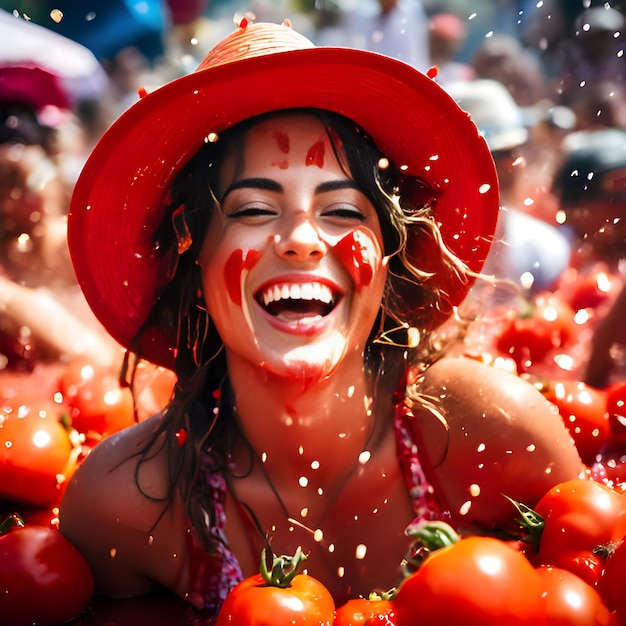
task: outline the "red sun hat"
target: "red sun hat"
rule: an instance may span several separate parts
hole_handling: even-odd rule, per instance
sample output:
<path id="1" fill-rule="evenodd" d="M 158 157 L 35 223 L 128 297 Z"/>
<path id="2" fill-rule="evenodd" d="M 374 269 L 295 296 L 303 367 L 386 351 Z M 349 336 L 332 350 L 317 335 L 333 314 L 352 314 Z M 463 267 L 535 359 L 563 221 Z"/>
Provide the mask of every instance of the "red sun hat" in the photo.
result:
<path id="1" fill-rule="evenodd" d="M 88 160 L 76 184 L 70 208 L 68 230 L 70 251 L 79 283 L 93 311 L 110 334 L 125 347 L 130 347 L 163 289 L 167 277 L 166 252 L 155 249 L 153 237 L 167 210 L 166 200 L 173 178 L 212 133 L 219 133 L 245 119 L 271 111 L 295 108 L 318 108 L 345 115 L 364 129 L 380 149 L 408 175 L 419 177 L 439 192 L 434 218 L 440 224 L 445 244 L 474 271 L 481 271 L 495 227 L 499 203 L 496 174 L 490 152 L 473 122 L 434 80 L 402 62 L 386 56 L 357 49 L 316 47 L 285 24 L 245 23 L 210 51 L 194 73 L 173 80 L 138 100 L 105 132 Z M 167 367 L 174 367 L 174 330 L 154 328 L 142 329 L 142 357 Z M 451 304 L 460 304 L 472 283 L 459 281 L 455 286 L 445 285 Z M 418 258 L 420 250 L 408 251 Z"/>

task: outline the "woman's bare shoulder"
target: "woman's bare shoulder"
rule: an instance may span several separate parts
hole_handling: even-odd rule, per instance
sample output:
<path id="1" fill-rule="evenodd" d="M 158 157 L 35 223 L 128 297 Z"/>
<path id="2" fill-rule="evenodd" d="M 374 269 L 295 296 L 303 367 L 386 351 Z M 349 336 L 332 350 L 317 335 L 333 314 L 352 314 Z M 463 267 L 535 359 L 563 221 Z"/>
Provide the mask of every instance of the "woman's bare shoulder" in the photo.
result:
<path id="1" fill-rule="evenodd" d="M 60 506 L 60 531 L 82 552 L 94 571 L 97 588 L 105 594 L 120 596 L 138 595 L 149 590 L 155 581 L 165 584 L 169 582 L 158 565 L 167 554 L 180 553 L 184 527 L 178 510 L 166 510 L 166 498 L 168 486 L 167 450 L 157 444 L 156 453 L 141 461 L 140 453 L 156 424 L 156 417 L 108 437 L 96 446 L 83 462 L 68 484 Z M 169 570 L 176 575 L 176 564 L 168 563 Z M 152 541 L 159 544 L 153 548 Z"/>
<path id="2" fill-rule="evenodd" d="M 498 522 L 507 523 L 515 511 L 502 493 L 532 507 L 553 484 L 577 477 L 584 468 L 570 434 L 556 408 L 532 385 L 517 375 L 466 357 L 446 357 L 430 366 L 408 389 L 407 399 L 413 418 L 411 422 L 424 470 L 428 479 L 437 489 L 449 510 L 456 512 L 471 508 L 464 518 L 486 526 Z"/>
<path id="3" fill-rule="evenodd" d="M 61 505 L 61 522 L 68 517 L 68 512 L 80 507 L 82 514 L 102 510 L 113 511 L 130 509 L 139 500 L 145 500 L 146 494 L 157 499 L 161 496 L 166 485 L 162 484 L 167 475 L 167 465 L 166 451 L 163 447 L 145 463 L 141 461 L 141 453 L 149 438 L 153 434 L 158 415 L 136 425 L 109 436 L 95 446 L 81 464 L 67 486 Z M 143 481 L 148 486 L 146 493 L 140 486 Z"/>

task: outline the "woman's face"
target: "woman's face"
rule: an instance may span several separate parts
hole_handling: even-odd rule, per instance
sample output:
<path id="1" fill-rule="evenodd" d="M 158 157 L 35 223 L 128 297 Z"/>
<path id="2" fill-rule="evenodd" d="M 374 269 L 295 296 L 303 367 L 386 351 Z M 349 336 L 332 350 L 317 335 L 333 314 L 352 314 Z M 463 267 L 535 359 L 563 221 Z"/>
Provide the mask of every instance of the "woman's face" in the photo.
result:
<path id="1" fill-rule="evenodd" d="M 292 113 L 265 119 L 249 130 L 238 148 L 231 150 L 221 167 L 219 195 L 223 209 L 214 211 L 199 259 L 208 310 L 224 343 L 230 366 L 243 360 L 281 377 L 307 380 L 324 378 L 348 358 L 362 366 L 363 350 L 379 310 L 387 273 L 381 230 L 375 208 L 338 163 L 324 126 L 314 116 Z"/>

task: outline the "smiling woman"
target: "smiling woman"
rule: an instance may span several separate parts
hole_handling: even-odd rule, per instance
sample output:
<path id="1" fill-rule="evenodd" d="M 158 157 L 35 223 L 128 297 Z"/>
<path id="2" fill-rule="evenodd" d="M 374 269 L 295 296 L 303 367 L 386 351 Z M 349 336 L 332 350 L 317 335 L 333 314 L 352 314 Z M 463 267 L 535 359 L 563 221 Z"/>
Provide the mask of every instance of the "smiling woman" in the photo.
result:
<path id="1" fill-rule="evenodd" d="M 222 211 L 214 210 L 199 258 L 209 315 L 224 342 L 231 373 L 235 364 L 262 365 L 263 371 L 299 381 L 318 381 L 331 374 L 345 359 L 348 349 L 360 360 L 379 310 L 386 279 L 381 228 L 374 205 L 342 166 L 331 145 L 329 127 L 311 113 L 291 113 L 262 117 L 231 146 L 221 168 L 216 192 Z"/>
<path id="2" fill-rule="evenodd" d="M 90 454 L 67 487 L 61 509 L 61 530 L 90 561 L 100 593 L 132 597 L 165 586 L 208 615 L 216 614 L 228 593 L 242 578 L 256 572 L 267 534 L 279 552 L 309 554 L 308 570 L 332 592 L 336 602 L 397 585 L 410 541 L 403 531 L 416 518 L 447 518 L 461 507 L 465 524 L 500 525 L 516 513 L 498 492 L 537 499 L 551 485 L 579 474 L 583 466 L 560 419 L 529 385 L 481 364 L 449 358 L 460 371 L 451 375 L 427 350 L 438 328 L 464 299 L 486 258 L 498 209 L 496 179 L 489 151 L 472 122 L 431 78 L 392 58 L 357 50 L 316 48 L 286 25 L 245 23 L 209 53 L 196 72 L 147 95 L 116 122 L 95 149 L 76 186 L 69 221 L 70 246 L 81 285 L 98 318 L 132 355 L 172 368 L 179 378 L 174 397 L 163 412 L 103 441 Z M 486 446 L 494 475 L 475 470 L 482 458 L 464 444 L 469 432 L 473 444 Z M 462 503 L 476 496 L 475 508 Z M 465 473 L 477 484 L 465 485 Z"/>

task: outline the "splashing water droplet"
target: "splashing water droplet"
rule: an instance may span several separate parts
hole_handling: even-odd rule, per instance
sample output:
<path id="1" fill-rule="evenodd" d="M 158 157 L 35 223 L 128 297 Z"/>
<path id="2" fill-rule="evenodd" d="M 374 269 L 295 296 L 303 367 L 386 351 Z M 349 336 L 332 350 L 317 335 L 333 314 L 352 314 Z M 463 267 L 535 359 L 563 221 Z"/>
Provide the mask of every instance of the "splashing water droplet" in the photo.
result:
<path id="1" fill-rule="evenodd" d="M 467 501 L 463 503 L 459 509 L 459 514 L 463 516 L 467 515 L 470 509 L 472 504 L 471 501 Z"/>

